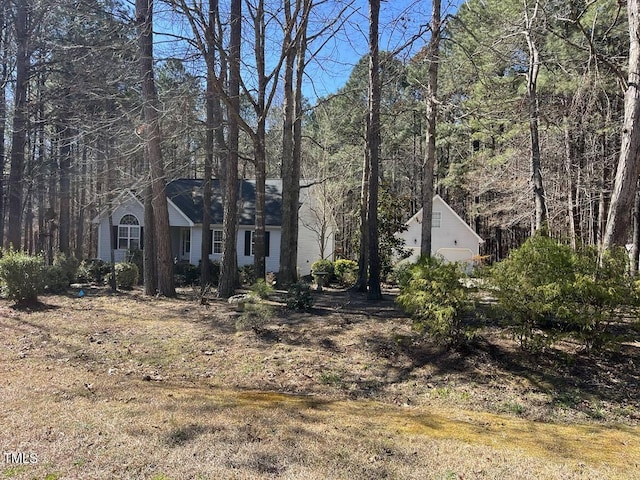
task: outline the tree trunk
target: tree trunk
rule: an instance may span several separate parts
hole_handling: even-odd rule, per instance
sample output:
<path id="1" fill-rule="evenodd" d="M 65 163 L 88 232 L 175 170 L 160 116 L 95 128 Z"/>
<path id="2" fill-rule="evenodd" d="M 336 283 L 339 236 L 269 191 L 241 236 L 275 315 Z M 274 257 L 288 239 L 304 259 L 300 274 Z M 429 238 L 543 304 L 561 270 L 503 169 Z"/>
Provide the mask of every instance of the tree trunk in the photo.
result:
<path id="1" fill-rule="evenodd" d="M 167 201 L 165 189 L 165 178 L 160 145 L 161 138 L 158 120 L 159 105 L 155 86 L 153 68 L 153 45 L 152 30 L 153 0 L 136 0 L 136 18 L 139 36 L 140 72 L 142 85 L 143 107 L 145 122 L 145 140 L 148 150 L 153 198 L 153 207 L 155 220 L 154 227 L 156 250 L 158 292 L 162 295 L 169 297 L 175 296 L 175 290 L 173 276 L 173 263 Z"/>
<path id="2" fill-rule="evenodd" d="M 441 0 L 432 0 L 431 37 L 427 49 L 426 59 L 428 63 L 428 78 L 426 96 L 426 147 L 423 171 L 422 206 L 423 212 L 421 228 L 421 255 L 430 257 L 432 249 L 432 216 L 434 189 L 436 156 L 437 99 L 438 83 L 439 51 L 441 35 Z"/>
<path id="3" fill-rule="evenodd" d="M 238 121 L 235 115 L 230 115 L 228 131 L 228 154 L 225 169 L 225 182 L 223 228 L 223 238 L 224 248 L 220 282 L 218 292 L 221 297 L 229 297 L 234 294 L 237 275 L 237 252 L 236 247 L 237 237 L 236 233 L 237 215 L 238 173 L 238 156 L 239 128 Z M 230 37 L 228 60 L 229 70 L 229 107 L 238 113 L 240 108 L 240 58 L 242 11 L 242 0 L 231 0 Z"/>
<path id="4" fill-rule="evenodd" d="M 539 114 L 537 94 L 537 80 L 540 66 L 539 53 L 537 46 L 533 37 L 533 26 L 536 21 L 539 5 L 537 1 L 533 12 L 530 17 L 525 4 L 525 14 L 527 24 L 525 34 L 529 51 L 529 62 L 527 76 L 527 97 L 529 112 L 530 148 L 530 160 L 535 209 L 535 222 L 534 227 L 536 231 L 541 229 L 547 221 L 547 210 L 545 194 L 541 170 L 541 162 L 539 136 Z"/>
<path id="5" fill-rule="evenodd" d="M 254 242 L 254 262 L 256 279 L 264 279 L 266 274 L 265 265 L 266 246 L 265 241 L 265 217 L 266 197 L 265 193 L 266 173 L 266 149 L 265 145 L 266 137 L 266 130 L 263 123 L 259 123 L 256 134 L 255 153 L 255 170 L 256 174 L 255 187 L 255 219 Z"/>
<path id="6" fill-rule="evenodd" d="M 212 187 L 211 183 L 213 174 L 214 140 L 214 104 L 216 97 L 213 87 L 211 76 L 215 74 L 212 68 L 207 68 L 206 123 L 205 151 L 204 166 L 204 174 L 202 190 L 202 200 L 203 204 L 202 225 L 201 258 L 201 262 L 200 283 L 202 292 L 206 289 L 210 282 L 209 255 L 211 251 L 212 240 L 211 236 L 211 219 Z M 209 47 L 209 55 L 215 56 L 215 47 L 212 43 Z M 214 64 L 214 59 L 211 59 L 210 63 Z"/>
<path id="7" fill-rule="evenodd" d="M 640 191 L 637 186 L 635 197 L 633 213 L 633 229 L 631 257 L 630 268 L 630 273 L 635 276 L 638 272 L 640 256 Z"/>
<path id="8" fill-rule="evenodd" d="M 283 90 L 284 99 L 283 112 L 283 138 L 281 176 L 283 184 L 282 189 L 282 219 L 281 230 L 280 263 L 278 282 L 280 286 L 285 287 L 297 281 L 297 231 L 299 191 L 300 164 L 294 153 L 294 131 L 296 108 L 296 103 L 294 97 L 294 68 L 297 51 L 293 43 L 291 29 L 284 38 L 286 55 L 284 67 Z M 285 0 L 284 5 L 286 22 L 290 24 L 293 20 L 291 12 L 291 0 Z M 303 52 L 299 53 L 304 56 Z"/>
<path id="9" fill-rule="evenodd" d="M 79 195 L 79 206 L 76 221 L 76 243 L 74 252 L 74 256 L 79 260 L 85 258 L 84 254 L 85 250 L 84 248 L 85 218 L 85 207 L 87 204 L 87 191 L 89 187 L 88 183 L 89 181 L 87 174 L 87 146 L 85 143 L 82 153 L 82 161 L 81 176 L 78 183 Z"/>
<path id="10" fill-rule="evenodd" d="M 24 183 L 23 182 L 28 110 L 27 92 L 29 77 L 29 36 L 27 27 L 29 3 L 27 0 L 16 0 L 15 27 L 16 36 L 15 41 L 17 46 L 15 72 L 14 107 L 10 167 L 8 190 L 8 229 L 6 239 L 6 247 L 12 246 L 17 250 L 21 250 L 22 230 L 22 218 L 23 208 L 22 204 Z"/>
<path id="11" fill-rule="evenodd" d="M 368 212 L 369 269 L 368 300 L 378 300 L 382 298 L 380 279 L 380 264 L 378 230 L 378 198 L 379 176 L 380 132 L 380 119 L 381 85 L 379 54 L 379 37 L 378 30 L 379 22 L 380 0 L 370 0 L 369 45 L 370 54 L 369 65 L 369 100 L 367 130 L 367 147 L 370 166 Z"/>
<path id="12" fill-rule="evenodd" d="M 0 24 L 3 28 L 0 32 L 0 53 L 2 62 L 0 75 L 0 248 L 4 243 L 4 227 L 5 223 L 4 218 L 5 209 L 4 196 L 4 179 L 5 157 L 6 150 L 5 145 L 6 106 L 6 81 L 8 78 L 8 61 L 7 40 L 8 30 L 5 21 L 5 4 L 0 5 Z"/>
<path id="13" fill-rule="evenodd" d="M 264 0 L 258 0 L 254 16 L 255 56 L 258 88 L 254 105 L 257 121 L 253 141 L 255 165 L 255 211 L 254 250 L 254 261 L 256 279 L 265 278 L 265 204 L 266 158 L 266 126 L 267 104 L 266 97 L 267 85 L 269 80 L 266 74 L 265 29 L 265 21 Z"/>
<path id="14" fill-rule="evenodd" d="M 353 288 L 360 292 L 366 292 L 368 281 L 368 231 L 368 209 L 370 165 L 368 157 L 368 150 L 366 150 L 364 157 L 363 172 L 361 186 L 360 209 L 360 241 L 358 267 L 358 279 Z"/>
<path id="15" fill-rule="evenodd" d="M 574 195 L 574 187 L 572 177 L 573 168 L 572 167 L 572 159 L 571 134 L 569 124 L 569 119 L 566 114 L 563 119 L 564 140 L 565 148 L 565 173 L 567 177 L 567 214 L 569 239 L 571 247 L 575 250 L 577 245 L 575 216 Z M 564 109 L 568 108 L 567 104 Z"/>
<path id="16" fill-rule="evenodd" d="M 628 79 L 625 96 L 624 111 L 624 121 L 622 130 L 621 147 L 614 185 L 611 196 L 602 247 L 603 252 L 614 246 L 624 246 L 628 240 L 628 234 L 631 221 L 630 215 L 633 209 L 637 179 L 640 173 L 640 0 L 627 0 L 627 7 L 630 41 Z"/>
<path id="17" fill-rule="evenodd" d="M 153 192 L 150 177 L 144 190 L 144 223 L 145 227 L 142 249 L 143 247 L 143 269 L 144 289 L 145 295 L 153 296 L 157 293 L 157 283 L 155 236 L 155 231 L 154 227 L 155 223 L 153 205 Z M 145 156 L 148 168 L 148 155 L 145 148 Z"/>
<path id="18" fill-rule="evenodd" d="M 71 190 L 70 186 L 71 166 L 71 138 L 70 129 L 68 123 L 68 116 L 63 114 L 59 120 L 58 130 L 59 164 L 59 222 L 58 239 L 59 251 L 66 255 L 70 255 L 71 203 Z"/>

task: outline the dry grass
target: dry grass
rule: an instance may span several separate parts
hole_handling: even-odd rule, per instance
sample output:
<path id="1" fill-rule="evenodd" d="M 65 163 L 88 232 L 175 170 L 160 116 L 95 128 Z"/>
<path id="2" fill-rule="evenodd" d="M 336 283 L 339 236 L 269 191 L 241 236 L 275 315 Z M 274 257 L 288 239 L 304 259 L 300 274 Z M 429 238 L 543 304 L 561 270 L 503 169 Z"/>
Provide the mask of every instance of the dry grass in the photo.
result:
<path id="1" fill-rule="evenodd" d="M 371 306 L 344 292 L 324 293 L 313 312 L 302 314 L 282 313 L 275 304 L 273 320 L 257 331 L 236 331 L 234 312 L 223 302 L 201 307 L 193 298 L 147 300 L 136 292 L 112 296 L 96 290 L 84 298 L 57 296 L 43 298 L 44 304 L 32 311 L 13 309 L 8 302 L 0 302 L 0 478 L 33 479 L 124 479 L 271 478 L 320 479 L 385 478 L 410 479 L 505 478 L 638 479 L 640 451 L 637 397 L 625 399 L 626 386 L 614 394 L 608 386 L 624 379 L 633 392 L 633 368 L 617 371 L 607 365 L 600 376 L 581 376 L 586 385 L 600 377 L 602 385 L 589 389 L 577 380 L 569 381 L 561 371 L 586 368 L 581 363 L 555 368 L 556 377 L 544 365 L 533 368 L 515 354 L 510 342 L 495 335 L 466 354 L 441 352 L 419 342 L 390 300 Z M 3 452 L 35 453 L 36 464 L 11 464 Z"/>

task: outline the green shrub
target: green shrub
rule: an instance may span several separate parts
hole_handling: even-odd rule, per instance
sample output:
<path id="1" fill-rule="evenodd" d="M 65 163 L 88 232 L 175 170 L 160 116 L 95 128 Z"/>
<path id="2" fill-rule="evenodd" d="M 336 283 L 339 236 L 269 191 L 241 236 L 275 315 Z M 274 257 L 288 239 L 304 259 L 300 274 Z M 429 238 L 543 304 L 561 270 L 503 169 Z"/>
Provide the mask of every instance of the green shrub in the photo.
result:
<path id="1" fill-rule="evenodd" d="M 194 285 L 198 283 L 200 278 L 200 268 L 194 265 L 187 262 L 178 262 L 174 267 L 174 276 L 176 285 L 181 286 Z"/>
<path id="2" fill-rule="evenodd" d="M 236 330 L 241 331 L 251 329 L 257 333 L 261 331 L 263 326 L 271 320 L 273 316 L 273 308 L 269 305 L 262 303 L 246 303 L 243 311 L 236 321 Z"/>
<path id="3" fill-rule="evenodd" d="M 69 256 L 61 252 L 55 254 L 53 262 L 53 266 L 60 267 L 60 268 L 67 279 L 67 286 L 72 283 L 76 281 L 77 277 L 78 270 L 80 263 L 73 255 Z"/>
<path id="4" fill-rule="evenodd" d="M 116 283 L 119 288 L 126 290 L 132 289 L 134 285 L 136 285 L 138 281 L 138 277 L 139 273 L 137 265 L 133 263 L 125 262 L 120 263 L 116 263 L 115 267 L 116 279 Z"/>
<path id="5" fill-rule="evenodd" d="M 358 271 L 358 264 L 356 261 L 344 259 L 337 259 L 334 264 L 334 274 L 338 282 L 343 285 L 348 286 L 353 285 L 357 281 Z"/>
<path id="6" fill-rule="evenodd" d="M 406 283 L 397 299 L 397 303 L 408 313 L 412 316 L 416 329 L 429 334 L 437 343 L 451 347 L 463 344 L 470 338 L 471 331 L 465 321 L 474 311 L 475 305 L 468 291 L 460 281 L 464 274 L 461 267 L 454 263 L 445 263 L 435 258 L 423 257 L 414 265 L 410 269 L 410 278 Z"/>
<path id="7" fill-rule="evenodd" d="M 295 310 L 307 310 L 311 308 L 313 304 L 313 298 L 311 292 L 311 287 L 309 283 L 303 282 L 298 282 L 291 285 L 289 288 L 285 298 L 286 302 L 287 308 Z"/>
<path id="8" fill-rule="evenodd" d="M 20 303 L 36 302 L 38 294 L 43 290 L 43 259 L 39 256 L 31 256 L 26 253 L 10 250 L 3 252 L 3 256 L 0 259 L 0 282 L 2 286 L 3 293 L 10 299 Z"/>
<path id="9" fill-rule="evenodd" d="M 44 291 L 51 293 L 61 293 L 65 291 L 70 284 L 68 273 L 61 265 L 54 265 L 43 266 L 43 283 Z"/>
<path id="10" fill-rule="evenodd" d="M 537 350 L 553 344 L 558 338 L 570 334 L 580 340 L 587 349 L 603 346 L 606 341 L 606 326 L 620 315 L 625 306 L 632 306 L 636 303 L 632 281 L 626 273 L 628 259 L 623 249 L 611 251 L 599 262 L 597 250 L 593 247 L 582 247 L 574 251 L 568 246 L 542 235 L 534 235 L 519 248 L 511 252 L 509 258 L 492 267 L 489 279 L 494 287 L 499 309 L 525 350 Z"/>
<path id="11" fill-rule="evenodd" d="M 325 277 L 325 283 L 329 283 L 332 281 L 334 273 L 334 265 L 332 261 L 327 259 L 321 259 L 314 262 L 311 266 L 311 272 L 313 276 L 315 281 L 317 282 L 319 277 L 316 274 L 316 272 L 324 272 L 328 274 Z"/>
<path id="12" fill-rule="evenodd" d="M 217 286 L 219 283 L 221 267 L 220 262 L 213 260 L 208 260 L 209 270 L 209 281 L 210 285 Z M 199 272 L 201 268 L 202 261 L 200 261 L 198 267 Z"/>
<path id="13" fill-rule="evenodd" d="M 253 285 L 256 281 L 256 276 L 255 267 L 253 264 L 249 264 L 243 266 L 239 268 L 239 280 L 242 285 Z"/>
<path id="14" fill-rule="evenodd" d="M 395 284 L 402 289 L 407 287 L 409 282 L 411 278 L 411 268 L 415 265 L 409 262 L 405 262 L 395 266 L 391 273 L 390 280 Z"/>
<path id="15" fill-rule="evenodd" d="M 80 264 L 77 271 L 77 280 L 80 282 L 89 282 L 102 283 L 105 276 L 110 272 L 110 265 L 106 262 L 100 259 L 90 259 L 88 260 L 83 260 Z"/>
<path id="16" fill-rule="evenodd" d="M 144 283 L 144 253 L 142 249 L 137 248 L 127 250 L 126 258 L 126 262 L 135 264 L 138 269 L 138 279 L 135 284 L 140 284 Z"/>
<path id="17" fill-rule="evenodd" d="M 257 282 L 252 285 L 250 290 L 257 296 L 262 299 L 267 299 L 274 291 L 273 286 L 265 281 L 265 279 L 258 279 Z"/>
<path id="18" fill-rule="evenodd" d="M 520 248 L 512 250 L 509 257 L 493 267 L 490 274 L 490 283 L 494 286 L 499 309 L 513 330 L 523 349 L 530 350 L 539 350 L 553 343 L 559 328 L 549 328 L 558 318 L 558 309 L 565 309 L 564 298 L 573 273 L 571 248 L 543 235 L 536 235 L 526 241 Z"/>

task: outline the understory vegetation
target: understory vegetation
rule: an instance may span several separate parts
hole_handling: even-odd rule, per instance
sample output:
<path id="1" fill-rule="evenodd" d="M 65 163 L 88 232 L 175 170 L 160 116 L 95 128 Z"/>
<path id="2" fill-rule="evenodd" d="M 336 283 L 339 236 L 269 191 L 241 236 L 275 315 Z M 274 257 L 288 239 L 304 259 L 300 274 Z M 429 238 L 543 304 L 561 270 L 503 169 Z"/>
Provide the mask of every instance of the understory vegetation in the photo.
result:
<path id="1" fill-rule="evenodd" d="M 460 266 L 425 257 L 413 266 L 402 266 L 396 274 L 402 291 L 397 301 L 414 319 L 416 328 L 426 334 L 434 341 L 450 347 L 460 346 L 472 339 L 472 327 L 482 324 L 484 314 L 492 321 L 496 321 L 517 339 L 521 348 L 532 353 L 543 351 L 568 338 L 579 343 L 586 352 L 616 345 L 626 340 L 624 333 L 616 333 L 615 327 L 628 321 L 638 326 L 639 291 L 637 282 L 628 273 L 628 256 L 624 250 L 612 250 L 600 259 L 595 247 L 585 246 L 574 249 L 545 235 L 537 234 L 529 239 L 519 248 L 513 250 L 508 258 L 494 265 L 485 272 L 473 288 Z M 478 284 L 482 286 L 480 294 L 488 295 L 495 300 L 482 310 L 477 309 Z"/>
<path id="2" fill-rule="evenodd" d="M 390 289 L 382 301 L 370 304 L 364 295 L 345 289 L 308 290 L 314 306 L 306 311 L 287 309 L 280 291 L 240 312 L 226 301 L 211 299 L 203 305 L 191 288 L 181 289 L 178 299 L 146 298 L 140 288 L 114 293 L 105 286 L 84 287 L 85 296 L 44 294 L 39 305 L 23 308 L 0 299 L 0 397 L 2 401 L 0 443 L 5 450 L 37 452 L 38 464 L 0 466 L 0 476 L 29 480 L 36 478 L 171 478 L 296 478 L 315 479 L 338 478 L 441 479 L 446 478 L 597 479 L 633 480 L 638 469 L 638 372 L 640 332 L 617 349 L 568 356 L 553 348 L 539 356 L 524 351 L 497 323 L 480 325 L 465 349 L 444 349 L 416 330 L 395 305 Z"/>

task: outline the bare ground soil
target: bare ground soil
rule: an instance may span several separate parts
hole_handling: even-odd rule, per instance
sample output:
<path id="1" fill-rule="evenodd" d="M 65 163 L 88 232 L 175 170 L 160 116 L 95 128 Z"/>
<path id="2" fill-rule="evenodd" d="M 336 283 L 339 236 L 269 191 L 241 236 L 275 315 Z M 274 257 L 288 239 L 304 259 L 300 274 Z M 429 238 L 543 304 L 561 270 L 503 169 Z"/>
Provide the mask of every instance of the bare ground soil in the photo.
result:
<path id="1" fill-rule="evenodd" d="M 315 306 L 310 312 L 288 312 L 275 298 L 254 329 L 225 302 L 213 300 L 201 306 L 192 291 L 184 290 L 178 299 L 147 298 L 137 291 L 115 294 L 96 288 L 86 289 L 87 295 L 47 296 L 30 308 L 18 308 L 0 299 L 0 478 L 141 479 L 226 478 L 569 478 L 640 478 L 640 333 L 630 325 L 620 325 L 628 340 L 617 350 L 583 356 L 571 342 L 536 356 L 523 354 L 505 331 L 494 325 L 483 325 L 477 338 L 463 351 L 444 351 L 415 333 L 388 293 L 382 302 L 368 303 L 360 294 L 334 290 L 315 295 Z"/>

